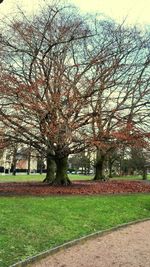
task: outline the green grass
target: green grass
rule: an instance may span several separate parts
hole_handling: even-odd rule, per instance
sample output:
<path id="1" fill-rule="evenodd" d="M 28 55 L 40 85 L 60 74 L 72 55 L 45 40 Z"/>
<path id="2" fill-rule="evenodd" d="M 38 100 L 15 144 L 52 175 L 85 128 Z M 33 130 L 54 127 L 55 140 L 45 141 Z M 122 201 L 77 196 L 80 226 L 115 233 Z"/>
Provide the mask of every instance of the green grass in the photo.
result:
<path id="1" fill-rule="evenodd" d="M 28 181 L 43 181 L 45 177 L 45 174 L 39 175 L 41 174 L 33 174 L 29 175 L 25 174 L 17 174 L 16 176 L 5 174 L 7 175 L 1 175 L 0 173 L 0 182 L 16 182 L 23 181 L 21 182 Z M 86 175 L 70 174 L 69 177 L 72 180 L 88 180 L 93 178 L 93 175 Z M 136 176 L 125 176 L 113 178 L 114 179 L 122 179 L 133 180 L 137 180 L 142 179 L 142 176 L 138 175 L 134 175 Z M 150 173 L 148 176 L 148 179 L 150 179 Z"/>
<path id="2" fill-rule="evenodd" d="M 15 175 L 11 175 L 5 174 L 7 175 L 0 175 L 0 182 L 17 182 L 22 181 L 20 182 L 31 181 L 43 181 L 45 177 L 45 174 L 39 175 L 41 174 L 33 174 L 29 175 L 25 174 L 18 174 L 14 176 Z"/>
<path id="3" fill-rule="evenodd" d="M 29 175 L 25 174 L 20 174 L 14 175 L 16 176 L 5 174 L 7 175 L 0 175 L 0 182 L 17 182 L 22 181 L 20 182 L 29 181 L 43 181 L 45 177 L 45 174 L 39 175 L 41 174 L 33 174 Z M 72 180 L 87 180 L 92 179 L 93 176 L 87 175 L 79 175 L 73 174 L 68 177 Z"/>
<path id="4" fill-rule="evenodd" d="M 114 196 L 72 197 L 0 197 L 0 267 L 7 267 L 14 263 L 43 251 L 79 237 L 101 230 L 106 229 L 124 223 L 139 219 L 150 217 L 150 195 L 134 195 L 130 196 Z"/>
<path id="5" fill-rule="evenodd" d="M 89 180 L 93 178 L 95 176 L 93 175 L 89 175 L 75 174 L 69 174 L 69 178 L 72 180 Z"/>
<path id="6" fill-rule="evenodd" d="M 140 175 L 128 175 L 126 176 L 121 176 L 113 178 L 114 179 L 119 179 L 132 180 L 142 180 L 142 176 Z M 147 177 L 148 180 L 150 180 L 150 174 L 148 174 Z"/>

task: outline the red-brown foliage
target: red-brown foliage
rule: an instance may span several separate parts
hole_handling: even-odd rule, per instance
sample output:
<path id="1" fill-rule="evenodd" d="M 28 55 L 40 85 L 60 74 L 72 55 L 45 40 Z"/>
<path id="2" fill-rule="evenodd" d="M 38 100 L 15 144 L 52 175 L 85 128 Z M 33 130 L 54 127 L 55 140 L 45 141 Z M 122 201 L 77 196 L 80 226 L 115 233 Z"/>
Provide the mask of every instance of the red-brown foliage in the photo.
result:
<path id="1" fill-rule="evenodd" d="M 17 195 L 21 196 L 28 195 L 40 196 L 61 195 L 95 195 L 106 194 L 139 193 L 150 193 L 150 184 L 149 182 L 139 181 L 134 181 L 116 180 L 104 182 L 98 182 L 92 181 L 88 180 L 90 181 L 74 181 L 71 185 L 66 187 L 54 186 L 50 186 L 47 184 L 42 183 L 38 182 L 24 182 L 0 183 L 0 196 L 4 195 L 9 196 Z"/>

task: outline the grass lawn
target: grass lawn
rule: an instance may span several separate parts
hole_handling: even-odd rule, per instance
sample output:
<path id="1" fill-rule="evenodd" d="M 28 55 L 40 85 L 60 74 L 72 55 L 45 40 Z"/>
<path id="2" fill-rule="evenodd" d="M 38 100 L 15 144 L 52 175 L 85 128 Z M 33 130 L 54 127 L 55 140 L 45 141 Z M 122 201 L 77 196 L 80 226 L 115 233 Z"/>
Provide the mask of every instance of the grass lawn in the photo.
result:
<path id="1" fill-rule="evenodd" d="M 7 175 L 0 175 L 0 182 L 17 182 L 21 181 L 19 182 L 32 181 L 43 181 L 45 177 L 45 174 L 39 175 L 41 174 L 33 174 L 29 175 L 25 174 L 18 174 L 14 176 L 15 175 L 11 175 L 5 174 Z"/>
<path id="2" fill-rule="evenodd" d="M 116 177 L 112 179 L 119 179 L 132 180 L 142 180 L 142 176 L 140 175 L 128 175 L 126 176 Z M 147 177 L 148 180 L 150 180 L 150 174 L 148 174 Z"/>
<path id="3" fill-rule="evenodd" d="M 96 231 L 109 228 L 117 225 L 138 219 L 150 217 L 150 195 L 142 195 L 125 196 L 113 196 L 71 197 L 0 197 L 0 267 L 7 267 L 14 263 L 33 255 L 63 243 Z"/>
<path id="4" fill-rule="evenodd" d="M 0 174 L 0 182 L 16 182 L 23 181 L 21 182 L 28 181 L 43 181 L 45 177 L 45 174 L 39 175 L 41 174 L 33 174 L 29 175 L 25 174 L 17 174 L 16 176 L 5 174 L 7 175 L 4 175 Z M 83 175 L 73 174 L 69 174 L 69 178 L 72 180 L 89 180 L 93 178 L 93 175 Z M 125 176 L 113 178 L 114 179 L 122 179 L 137 180 L 142 179 L 142 176 L 138 175 L 134 175 L 136 176 Z M 148 179 L 150 179 L 150 173 L 148 176 Z"/>
<path id="5" fill-rule="evenodd" d="M 39 175 L 41 174 L 33 174 L 29 175 L 25 174 L 20 174 L 14 175 L 16 176 L 5 174 L 7 175 L 0 175 L 0 182 L 16 182 L 23 181 L 21 182 L 28 181 L 43 181 L 45 177 L 45 174 Z M 71 180 L 87 180 L 92 179 L 93 176 L 87 175 L 80 175 L 73 174 L 69 175 L 69 177 Z"/>

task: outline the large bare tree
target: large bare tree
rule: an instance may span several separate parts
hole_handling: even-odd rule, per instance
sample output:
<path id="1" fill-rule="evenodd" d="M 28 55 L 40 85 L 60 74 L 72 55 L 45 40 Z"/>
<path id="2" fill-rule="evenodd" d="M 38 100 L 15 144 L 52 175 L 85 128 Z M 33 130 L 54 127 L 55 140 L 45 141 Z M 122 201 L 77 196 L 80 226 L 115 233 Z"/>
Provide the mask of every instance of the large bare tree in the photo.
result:
<path id="1" fill-rule="evenodd" d="M 146 124 L 147 115 L 143 112 L 147 102 L 146 98 L 149 92 L 149 79 L 148 75 L 149 61 L 148 37 L 144 37 L 135 29 L 127 29 L 122 25 L 117 25 L 113 22 L 99 21 L 89 21 L 89 18 L 82 17 L 74 8 L 53 4 L 32 19 L 26 18 L 24 14 L 10 23 L 9 30 L 1 34 L 1 71 L 0 94 L 0 115 L 5 139 L 26 144 L 36 149 L 47 158 L 48 171 L 46 180 L 54 184 L 66 185 L 70 183 L 67 174 L 67 161 L 68 155 L 80 152 L 89 147 L 96 147 L 98 152 L 96 180 L 104 176 L 100 173 L 102 161 L 106 153 L 120 142 L 128 142 L 131 131 L 131 126 L 140 125 L 140 120 Z M 129 129 L 123 139 L 124 128 Z M 56 177 L 54 173 L 55 169 L 54 161 L 56 165 Z"/>
<path id="2" fill-rule="evenodd" d="M 2 52 L 1 75 L 1 104 L 0 113 L 1 119 L 6 128 L 5 135 L 9 139 L 14 139 L 30 145 L 46 155 L 49 173 L 46 180 L 54 180 L 54 160 L 56 165 L 56 181 L 53 183 L 62 184 L 68 184 L 69 180 L 66 174 L 67 166 L 67 158 L 70 153 L 77 153 L 85 148 L 85 141 L 78 129 L 89 123 L 90 117 L 90 112 L 85 112 L 86 106 L 88 106 L 93 88 L 89 83 L 85 87 L 86 77 L 91 74 L 91 69 L 94 63 L 93 56 L 86 55 L 86 39 L 90 39 L 93 35 L 85 19 L 76 12 L 75 8 L 54 5 L 49 7 L 31 20 L 27 19 L 23 13 L 23 18 L 19 20 L 14 20 L 10 25 L 9 34 L 4 33 L 1 37 Z"/>

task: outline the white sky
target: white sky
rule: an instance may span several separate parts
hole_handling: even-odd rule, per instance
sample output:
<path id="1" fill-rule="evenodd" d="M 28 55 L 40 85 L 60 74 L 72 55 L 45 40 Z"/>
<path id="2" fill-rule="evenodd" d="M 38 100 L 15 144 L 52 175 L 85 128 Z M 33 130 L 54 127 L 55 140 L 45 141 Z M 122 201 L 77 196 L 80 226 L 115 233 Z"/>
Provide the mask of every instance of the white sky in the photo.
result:
<path id="1" fill-rule="evenodd" d="M 83 11 L 86 12 L 99 12 L 118 21 L 123 21 L 126 17 L 126 21 L 130 24 L 149 24 L 150 26 L 150 0 L 69 0 L 67 1 L 74 4 L 78 7 Z M 40 3 L 44 4 L 44 0 L 3 0 L 3 2 L 0 6 L 0 17 L 2 20 L 3 16 L 9 16 L 13 13 L 15 16 L 17 13 L 16 3 L 29 13 L 31 14 L 32 12 L 36 13 L 38 8 L 39 4 Z M 51 0 L 47 0 L 47 2 L 51 2 Z"/>

